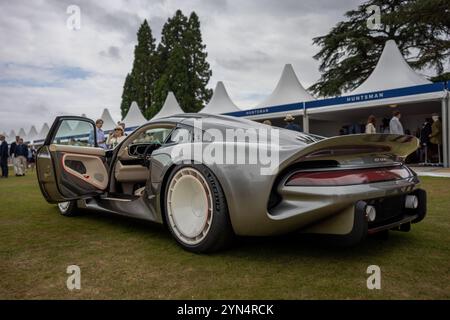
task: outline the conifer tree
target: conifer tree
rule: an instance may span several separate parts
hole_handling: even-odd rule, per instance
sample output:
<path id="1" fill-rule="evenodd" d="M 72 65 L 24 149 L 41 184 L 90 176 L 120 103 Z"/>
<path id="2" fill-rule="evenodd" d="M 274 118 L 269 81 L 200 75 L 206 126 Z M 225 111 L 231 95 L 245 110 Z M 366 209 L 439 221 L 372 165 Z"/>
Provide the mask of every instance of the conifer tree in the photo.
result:
<path id="1" fill-rule="evenodd" d="M 196 14 L 192 13 L 189 19 L 183 14 L 181 10 L 177 10 L 174 16 L 167 21 L 163 28 L 162 33 L 161 42 L 158 48 L 157 52 L 160 63 L 161 78 L 156 82 L 154 89 L 154 94 L 155 98 L 152 107 L 153 115 L 159 111 L 163 104 L 168 91 L 173 91 L 178 101 L 185 112 L 197 112 L 208 102 L 212 94 L 212 90 L 205 88 L 212 73 L 209 65 L 206 60 L 207 54 L 205 50 L 206 46 L 203 44 L 200 30 L 200 23 Z"/>
<path id="2" fill-rule="evenodd" d="M 154 82 L 159 78 L 155 55 L 155 40 L 152 35 L 151 29 L 146 19 L 143 21 L 137 33 L 137 38 L 138 42 L 134 51 L 134 60 L 132 70 L 129 76 L 125 81 L 121 107 L 122 113 L 123 115 L 129 108 L 132 101 L 136 101 L 145 117 L 149 112 L 146 107 L 152 105 L 152 95 Z"/>

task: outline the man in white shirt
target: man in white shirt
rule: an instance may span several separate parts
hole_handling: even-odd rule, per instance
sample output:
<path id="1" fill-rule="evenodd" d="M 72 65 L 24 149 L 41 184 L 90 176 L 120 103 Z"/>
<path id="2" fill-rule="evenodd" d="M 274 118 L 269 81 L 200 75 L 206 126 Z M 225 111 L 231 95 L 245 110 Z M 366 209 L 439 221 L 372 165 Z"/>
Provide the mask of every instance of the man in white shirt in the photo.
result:
<path id="1" fill-rule="evenodd" d="M 389 128 L 390 134 L 399 134 L 403 135 L 404 133 L 403 127 L 400 121 L 400 119 L 401 115 L 399 111 L 395 111 L 391 120 L 390 119 Z"/>

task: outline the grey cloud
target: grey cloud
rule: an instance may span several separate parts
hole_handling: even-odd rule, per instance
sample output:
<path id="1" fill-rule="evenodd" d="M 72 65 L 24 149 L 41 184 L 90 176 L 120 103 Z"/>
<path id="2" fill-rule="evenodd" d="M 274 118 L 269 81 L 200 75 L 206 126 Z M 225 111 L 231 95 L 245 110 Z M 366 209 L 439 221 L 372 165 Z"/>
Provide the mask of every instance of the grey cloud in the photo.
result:
<path id="1" fill-rule="evenodd" d="M 324 34 L 341 19 L 344 13 L 360 4 L 364 0 L 342 0 L 336 1 L 314 0 L 154 0 L 90 1 L 86 0 L 68 1 L 53 0 L 33 1 L 17 0 L 13 1 L 0 1 L 0 11 L 4 17 L 0 21 L 0 40 L 9 49 L 0 51 L 0 63 L 49 66 L 52 70 L 42 70 L 32 79 L 46 84 L 56 78 L 59 87 L 36 87 L 24 85 L 19 88 L 0 84 L 0 131 L 14 129 L 10 127 L 10 119 L 20 119 L 20 125 L 28 128 L 33 124 L 39 126 L 44 122 L 50 122 L 57 113 L 87 114 L 93 117 L 98 117 L 105 106 L 111 106 L 111 112 L 118 117 L 124 76 L 131 68 L 137 29 L 145 18 L 149 21 L 154 37 L 159 41 L 161 29 L 166 20 L 179 8 L 186 14 L 195 11 L 200 17 L 203 39 L 208 51 L 208 60 L 212 66 L 213 76 L 210 81 L 210 86 L 223 79 L 235 102 L 245 107 L 257 103 L 273 89 L 285 63 L 292 63 L 305 88 L 319 78 L 318 63 L 312 57 L 318 48 L 312 47 L 312 38 Z M 82 29 L 80 33 L 68 33 L 65 27 L 67 16 L 66 9 L 69 4 L 79 5 L 81 9 Z M 8 78 L 21 80 L 30 78 L 25 72 L 18 69 Z M 59 74 L 54 72 L 59 66 L 67 67 L 69 79 L 61 80 Z M 89 77 L 77 76 L 82 70 L 89 70 Z"/>
<path id="2" fill-rule="evenodd" d="M 101 56 L 116 59 L 121 59 L 120 51 L 119 47 L 115 46 L 111 46 L 106 50 L 100 51 L 99 53 Z"/>
<path id="3" fill-rule="evenodd" d="M 269 55 L 261 51 L 255 51 L 246 54 L 245 56 L 229 57 L 220 58 L 216 59 L 217 64 L 225 68 L 232 70 L 249 70 L 259 65 L 266 63 L 270 63 L 274 60 Z"/>

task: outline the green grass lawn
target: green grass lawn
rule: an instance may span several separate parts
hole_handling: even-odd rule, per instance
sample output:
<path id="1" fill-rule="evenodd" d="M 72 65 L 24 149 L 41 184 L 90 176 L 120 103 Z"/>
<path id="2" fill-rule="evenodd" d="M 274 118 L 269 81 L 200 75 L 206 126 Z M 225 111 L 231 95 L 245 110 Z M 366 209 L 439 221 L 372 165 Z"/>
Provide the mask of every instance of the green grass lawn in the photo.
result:
<path id="1" fill-rule="evenodd" d="M 342 249 L 315 245 L 295 237 L 252 239 L 242 239 L 230 250 L 212 255 L 198 255 L 186 252 L 179 248 L 166 230 L 161 226 L 109 215 L 90 213 L 74 218 L 60 216 L 56 207 L 45 202 L 40 192 L 34 174 L 23 177 L 11 177 L 0 182 L 0 299 L 234 299 L 450 299 L 450 179 L 422 177 L 423 186 L 428 192 L 429 214 L 423 222 L 413 226 L 410 233 L 392 232 L 388 240 L 370 238 L 356 248 Z M 66 267 L 73 264 L 81 267 L 81 290 L 69 291 L 66 287 Z M 368 265 L 380 265 L 382 275 L 381 290 L 368 290 L 366 286 Z"/>

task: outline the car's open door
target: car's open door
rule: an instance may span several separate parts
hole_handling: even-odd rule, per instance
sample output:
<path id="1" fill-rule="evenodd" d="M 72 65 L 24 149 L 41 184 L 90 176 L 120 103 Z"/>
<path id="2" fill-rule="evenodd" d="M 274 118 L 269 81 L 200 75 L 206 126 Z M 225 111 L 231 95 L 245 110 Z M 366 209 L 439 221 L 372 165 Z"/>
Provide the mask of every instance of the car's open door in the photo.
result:
<path id="1" fill-rule="evenodd" d="M 39 184 L 42 192 L 47 201 L 53 203 L 95 196 L 104 193 L 108 185 L 108 171 L 105 161 L 105 150 L 97 146 L 96 129 L 93 121 L 84 117 L 68 116 L 64 116 L 56 118 L 46 138 L 44 143 L 37 152 L 36 163 Z"/>

